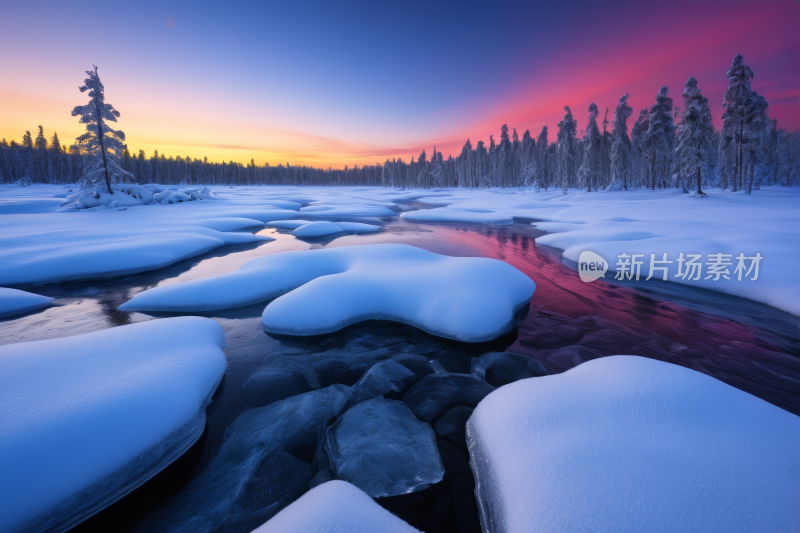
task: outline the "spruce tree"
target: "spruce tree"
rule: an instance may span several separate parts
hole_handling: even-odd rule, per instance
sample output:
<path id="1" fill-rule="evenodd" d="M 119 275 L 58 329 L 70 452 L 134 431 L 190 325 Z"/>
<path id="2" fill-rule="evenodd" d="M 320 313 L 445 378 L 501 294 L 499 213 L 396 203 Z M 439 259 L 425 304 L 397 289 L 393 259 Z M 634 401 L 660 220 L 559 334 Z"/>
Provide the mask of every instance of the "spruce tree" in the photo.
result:
<path id="1" fill-rule="evenodd" d="M 673 100 L 668 97 L 668 90 L 667 86 L 662 86 L 650 111 L 646 145 L 647 160 L 649 167 L 649 181 L 648 185 L 651 189 L 666 187 L 669 178 L 670 162 L 675 140 L 675 129 L 673 117 Z"/>
<path id="2" fill-rule="evenodd" d="M 695 78 L 690 76 L 685 84 L 682 96 L 683 100 L 683 112 L 678 127 L 676 144 L 673 156 L 674 164 L 673 169 L 681 181 L 680 185 L 686 186 L 691 180 L 695 182 L 698 196 L 706 196 L 702 189 L 703 176 L 708 172 L 709 162 L 713 156 L 713 152 L 715 145 L 716 135 L 708 99 L 702 95 Z"/>
<path id="3" fill-rule="evenodd" d="M 595 103 L 591 103 L 589 107 L 589 115 L 588 124 L 585 131 L 583 147 L 583 159 L 579 171 L 579 183 L 581 187 L 586 187 L 587 191 L 596 190 L 602 174 L 602 138 L 597 124 L 598 108 Z"/>
<path id="4" fill-rule="evenodd" d="M 631 151 L 631 142 L 628 136 L 627 120 L 632 116 L 633 110 L 627 102 L 629 94 L 625 93 L 620 99 L 614 113 L 613 121 L 612 142 L 610 153 L 610 179 L 613 184 L 621 184 L 624 189 L 628 190 L 628 180 L 632 168 Z"/>
<path id="5" fill-rule="evenodd" d="M 564 194 L 566 194 L 569 187 L 575 186 L 577 172 L 579 163 L 578 152 L 578 145 L 576 137 L 577 129 L 577 124 L 572 115 L 569 106 L 565 106 L 566 113 L 563 120 L 558 123 L 557 144 L 557 169 L 559 186 L 564 188 Z"/>
<path id="6" fill-rule="evenodd" d="M 86 132 L 76 139 L 82 148 L 92 159 L 84 170 L 84 177 L 82 181 L 82 188 L 101 188 L 104 180 L 106 191 L 113 195 L 112 183 L 133 178 L 131 174 L 120 167 L 118 161 L 122 153 L 125 136 L 123 132 L 112 129 L 108 126 L 108 122 L 116 122 L 120 114 L 112 105 L 105 102 L 104 89 L 97 72 L 97 67 L 92 71 L 86 71 L 87 76 L 82 87 L 78 87 L 81 93 L 89 91 L 89 104 L 82 106 L 76 106 L 72 112 L 72 116 L 80 116 L 80 123 L 86 124 Z"/>

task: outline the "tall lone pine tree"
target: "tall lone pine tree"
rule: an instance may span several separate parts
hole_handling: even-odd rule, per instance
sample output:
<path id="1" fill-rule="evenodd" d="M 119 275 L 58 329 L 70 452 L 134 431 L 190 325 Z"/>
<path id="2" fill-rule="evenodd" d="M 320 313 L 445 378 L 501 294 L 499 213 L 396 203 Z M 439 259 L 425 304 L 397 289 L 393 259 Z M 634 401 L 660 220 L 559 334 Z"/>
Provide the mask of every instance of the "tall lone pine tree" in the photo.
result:
<path id="1" fill-rule="evenodd" d="M 76 106 L 72 111 L 72 116 L 80 116 L 80 123 L 86 124 L 86 133 L 77 138 L 79 145 L 94 159 L 86 167 L 81 185 L 83 189 L 94 188 L 102 188 L 103 176 L 107 192 L 114 194 L 112 183 L 116 183 L 121 179 L 133 179 L 133 175 L 121 168 L 117 162 L 122 154 L 124 148 L 123 143 L 125 139 L 124 132 L 111 129 L 106 122 L 116 122 L 120 114 L 111 104 L 105 103 L 104 88 L 97 73 L 97 67 L 93 65 L 94 71 L 85 71 L 88 76 L 85 80 L 85 84 L 79 88 L 80 92 L 89 91 L 89 104 L 82 106 Z"/>

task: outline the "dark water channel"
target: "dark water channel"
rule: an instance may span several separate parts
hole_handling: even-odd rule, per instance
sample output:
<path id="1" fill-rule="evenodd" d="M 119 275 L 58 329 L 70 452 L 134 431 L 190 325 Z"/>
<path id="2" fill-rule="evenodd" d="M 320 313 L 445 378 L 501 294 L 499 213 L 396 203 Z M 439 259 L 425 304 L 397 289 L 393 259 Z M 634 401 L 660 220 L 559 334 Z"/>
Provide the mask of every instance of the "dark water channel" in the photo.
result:
<path id="1" fill-rule="evenodd" d="M 572 266 L 562 261 L 560 251 L 536 245 L 534 238 L 542 233 L 527 224 L 496 226 L 417 224 L 395 219 L 382 221 L 383 231 L 372 235 L 348 236 L 310 243 L 297 240 L 286 232 L 262 230 L 277 239 L 265 244 L 228 246 L 166 268 L 130 276 L 39 286 L 35 292 L 56 298 L 54 307 L 12 319 L 0 320 L 0 344 L 64 337 L 171 315 L 120 312 L 116 308 L 137 293 L 156 286 L 233 271 L 252 258 L 291 250 L 375 243 L 404 243 L 451 256 L 482 256 L 504 260 L 529 275 L 538 284 L 529 309 L 515 331 L 488 344 L 473 345 L 440 339 L 402 324 L 372 320 L 332 334 L 306 338 L 271 336 L 260 330 L 259 320 L 266 303 L 202 314 L 218 321 L 225 331 L 227 367 L 225 380 L 209 412 L 207 429 L 199 441 L 181 459 L 121 501 L 80 525 L 74 531 L 135 531 L 144 520 L 201 473 L 222 442 L 224 431 L 241 413 L 270 403 L 270 397 L 250 394 L 242 387 L 268 354 L 313 354 L 331 351 L 401 349 L 437 360 L 448 372 L 469 373 L 473 359 L 489 351 L 510 351 L 536 359 L 550 373 L 557 373 L 594 358 L 618 354 L 641 355 L 685 366 L 712 376 L 793 413 L 800 415 L 800 319 L 764 305 L 721 293 L 656 281 L 618 283 L 606 281 L 583 283 Z M 378 502 L 424 531 L 479 531 L 464 436 L 437 437 L 447 472 L 444 481 L 424 491 Z M 361 377 L 353 373 L 332 376 L 330 381 L 352 385 Z"/>

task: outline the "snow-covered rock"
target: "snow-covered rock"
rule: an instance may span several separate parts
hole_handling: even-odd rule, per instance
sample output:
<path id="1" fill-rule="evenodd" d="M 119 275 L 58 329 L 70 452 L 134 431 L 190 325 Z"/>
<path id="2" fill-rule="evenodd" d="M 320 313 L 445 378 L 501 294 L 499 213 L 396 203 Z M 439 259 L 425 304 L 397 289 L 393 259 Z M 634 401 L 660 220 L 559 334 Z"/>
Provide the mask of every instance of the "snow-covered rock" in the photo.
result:
<path id="1" fill-rule="evenodd" d="M 292 233 L 295 237 L 302 238 L 317 238 L 342 233 L 343 229 L 334 223 L 319 221 L 317 222 L 312 222 L 297 228 Z"/>
<path id="2" fill-rule="evenodd" d="M 371 233 L 376 232 L 380 230 L 380 226 L 370 224 L 351 222 L 336 222 L 336 225 L 340 227 L 343 231 L 348 232 L 353 232 L 357 234 L 366 233 Z"/>
<path id="3" fill-rule="evenodd" d="M 48 306 L 53 299 L 51 298 L 15 289 L 0 287 L 0 318 L 12 316 L 25 313 Z"/>
<path id="4" fill-rule="evenodd" d="M 278 297 L 267 306 L 262 316 L 262 328 L 271 333 L 305 335 L 335 331 L 353 323 L 369 319 L 383 319 L 400 321 L 439 336 L 470 342 L 478 342 L 496 338 L 514 327 L 514 313 L 529 302 L 535 288 L 534 282 L 512 266 L 494 259 L 448 257 L 406 245 L 392 243 L 281 253 L 251 260 L 235 272 L 214 277 L 159 287 L 142 292 L 119 308 L 125 310 L 152 311 L 193 311 L 238 307 Z"/>
<path id="5" fill-rule="evenodd" d="M 199 317 L 181 317 L 145 322 L 72 337 L 0 346 L 0 471 L 4 480 L 0 487 L 3 511 L 0 515 L 0 531 L 62 531 L 104 508 L 152 477 L 190 448 L 205 428 L 205 409 L 225 370 L 224 333 L 215 321 Z"/>
<path id="6" fill-rule="evenodd" d="M 272 221 L 268 224 L 271 226 L 283 229 L 295 229 L 312 223 L 311 221 L 298 219 L 296 220 L 280 220 Z"/>
<path id="7" fill-rule="evenodd" d="M 250 410 L 239 416 L 226 430 L 222 445 L 205 470 L 142 526 L 142 532 L 207 533 L 219 531 L 250 531 L 270 518 L 309 489 L 308 481 L 315 475 L 314 468 L 303 458 L 312 453 L 323 436 L 327 423 L 339 414 L 347 397 L 348 387 L 341 385 L 332 386 L 291 397 L 264 407 Z"/>
<path id="8" fill-rule="evenodd" d="M 435 434 L 430 425 L 418 420 L 403 402 L 381 398 L 375 398 L 356 405 L 348 410 L 328 429 L 326 449 L 336 478 L 350 482 L 372 497 L 394 496 L 418 491 L 440 481 L 445 474 L 437 448 Z"/>
<path id="9" fill-rule="evenodd" d="M 380 506 L 371 498 L 352 484 L 334 479 L 311 490 L 251 533 L 413 533 L 419 531 Z"/>
<path id="10" fill-rule="evenodd" d="M 800 418 L 700 372 L 643 357 L 614 356 L 589 361 L 562 374 L 522 380 L 497 389 L 479 404 L 466 426 L 483 531 L 504 532 L 541 531 L 795 531 L 800 523 Z"/>

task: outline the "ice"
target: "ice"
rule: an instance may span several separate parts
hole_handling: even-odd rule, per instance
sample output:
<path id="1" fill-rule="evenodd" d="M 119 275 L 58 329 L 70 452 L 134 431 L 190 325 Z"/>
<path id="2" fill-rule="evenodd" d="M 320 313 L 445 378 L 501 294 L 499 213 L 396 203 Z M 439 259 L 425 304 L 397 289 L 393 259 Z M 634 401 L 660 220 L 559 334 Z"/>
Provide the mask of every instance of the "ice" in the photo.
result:
<path id="1" fill-rule="evenodd" d="M 226 365 L 223 349 L 225 345 L 223 330 L 214 320 L 198 317 L 179 317 L 140 323 L 72 337 L 0 346 L 0 427 L 0 468 L 4 481 L 0 486 L 0 498 L 4 509 L 0 516 L 0 531 L 46 531 L 67 529 L 109 505 L 149 479 L 190 448 L 205 428 L 205 407 L 221 379 Z"/>
<path id="2" fill-rule="evenodd" d="M 296 251 L 267 256 L 251 260 L 234 273 L 160 287 L 142 292 L 121 306 L 121 310 L 156 311 L 192 311 L 238 307 L 277 297 L 264 310 L 261 323 L 264 330 L 270 333 L 308 335 L 331 332 L 360 321 L 371 319 L 393 320 L 414 326 L 434 335 L 469 342 L 480 342 L 495 338 L 515 327 L 514 313 L 529 302 L 535 288 L 534 282 L 512 266 L 495 259 L 447 257 L 402 244 L 376 244 L 327 249 Z"/>
<path id="3" fill-rule="evenodd" d="M 428 422 L 432 422 L 451 408 L 458 405 L 475 406 L 488 394 L 495 389 L 479 377 L 471 374 L 445 373 L 435 373 L 425 377 L 407 392 L 403 397 L 403 402 L 407 404 L 416 416 Z"/>
<path id="4" fill-rule="evenodd" d="M 53 299 L 51 298 L 15 289 L 0 287 L 0 318 L 12 316 L 29 312 L 48 306 Z"/>
<path id="5" fill-rule="evenodd" d="M 523 355 L 507 352 L 490 352 L 473 361 L 471 372 L 477 375 L 494 387 L 499 387 L 521 379 L 543 376 L 549 373 L 539 361 Z"/>
<path id="6" fill-rule="evenodd" d="M 451 409 L 435 423 L 434 428 L 437 434 L 443 437 L 449 437 L 454 436 L 454 440 L 463 442 L 465 439 L 466 423 L 473 411 L 473 408 L 464 406 L 458 406 Z"/>
<path id="7" fill-rule="evenodd" d="M 429 425 L 416 419 L 413 414 L 403 402 L 382 398 L 375 398 L 356 405 L 348 410 L 328 429 L 326 449 L 334 473 L 337 479 L 348 481 L 373 497 L 393 496 L 418 491 L 440 481 L 445 474 L 437 448 L 435 434 Z"/>
<path id="8" fill-rule="evenodd" d="M 252 533 L 413 533 L 419 531 L 381 507 L 362 491 L 347 482 L 335 480 L 323 484 L 311 490 Z"/>
<path id="9" fill-rule="evenodd" d="M 141 531 L 150 532 L 198 533 L 221 531 L 249 531 L 261 524 L 304 493 L 309 488 L 308 481 L 316 474 L 310 462 L 321 435 L 329 421 L 340 413 L 348 394 L 348 386 L 334 385 L 326 388 L 291 397 L 264 407 L 250 410 L 239 416 L 226 430 L 222 445 L 205 470 L 143 525 Z"/>
<path id="10" fill-rule="evenodd" d="M 295 237 L 302 238 L 307 238 L 322 237 L 335 234 L 342 233 L 343 229 L 337 225 L 330 222 L 318 221 L 320 222 L 312 222 L 295 229 L 292 233 Z"/>
<path id="11" fill-rule="evenodd" d="M 467 435 L 483 531 L 513 532 L 530 531 L 533 523 L 538 531 L 794 531 L 800 522 L 800 486 L 797 475 L 800 470 L 800 418 L 713 378 L 690 369 L 642 357 L 614 356 L 591 360 L 561 374 L 523 380 L 500 388 L 482 400 L 467 423 Z"/>

